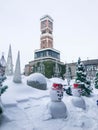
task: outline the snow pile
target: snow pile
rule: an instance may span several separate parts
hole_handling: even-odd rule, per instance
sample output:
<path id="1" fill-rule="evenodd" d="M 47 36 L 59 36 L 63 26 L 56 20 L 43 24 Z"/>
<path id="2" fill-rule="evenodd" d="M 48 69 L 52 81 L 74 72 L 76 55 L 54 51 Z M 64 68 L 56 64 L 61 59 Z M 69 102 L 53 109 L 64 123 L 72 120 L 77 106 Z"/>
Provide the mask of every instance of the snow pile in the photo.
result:
<path id="1" fill-rule="evenodd" d="M 1 118 L 0 119 L 0 130 L 97 130 L 98 128 L 98 107 L 96 103 L 96 100 L 98 100 L 98 91 L 97 89 L 93 91 L 93 96 L 89 97 L 83 97 L 83 98 L 85 101 L 86 105 L 86 109 L 82 109 L 73 105 L 72 100 L 75 97 L 64 94 L 64 96 L 62 100 L 65 105 L 66 103 L 66 107 L 68 112 L 67 118 L 52 119 L 51 113 L 49 110 L 50 101 L 51 101 L 49 93 L 50 90 L 48 88 L 46 91 L 37 89 L 34 88 L 29 86 L 26 84 L 28 77 L 22 76 L 22 83 L 20 84 L 16 84 L 12 82 L 13 77 L 7 77 L 7 80 L 3 83 L 8 85 L 8 88 L 5 93 L 1 96 L 2 99 L 2 103 L 4 107 L 4 112 Z M 53 82 L 51 80 L 47 80 L 48 82 L 47 86 L 49 87 Z M 56 113 L 59 114 L 59 112 Z"/>
<path id="2" fill-rule="evenodd" d="M 8 85 L 8 88 L 6 92 L 1 96 L 2 100 L 2 101 L 4 105 L 5 106 L 10 105 L 8 106 L 13 105 L 17 105 L 17 101 L 23 101 L 31 99 L 29 98 L 34 98 L 38 99 L 44 96 L 45 94 L 45 96 L 49 96 L 49 92 L 47 90 L 47 94 L 46 91 L 41 91 L 43 90 L 36 89 L 27 85 L 27 80 L 28 78 L 24 76 L 22 76 L 22 82 L 21 84 L 17 84 L 13 82 L 13 76 L 8 76 L 6 81 L 3 83 L 6 85 Z"/>
<path id="3" fill-rule="evenodd" d="M 35 74 L 31 74 L 28 78 L 27 81 L 27 85 L 31 86 L 38 89 L 45 90 L 47 89 L 47 83 L 45 77 L 45 76 L 40 73 L 33 73 Z"/>

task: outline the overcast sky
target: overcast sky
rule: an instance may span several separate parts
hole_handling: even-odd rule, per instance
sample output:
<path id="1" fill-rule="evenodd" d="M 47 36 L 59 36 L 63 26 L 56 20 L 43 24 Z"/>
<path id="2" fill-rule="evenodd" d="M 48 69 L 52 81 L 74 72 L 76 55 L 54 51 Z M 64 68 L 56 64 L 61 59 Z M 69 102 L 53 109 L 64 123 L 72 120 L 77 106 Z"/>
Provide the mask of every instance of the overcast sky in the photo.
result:
<path id="1" fill-rule="evenodd" d="M 15 67 L 18 50 L 20 51 L 21 67 L 23 71 L 24 66 L 30 61 L 34 60 L 34 50 L 40 48 L 40 18 L 45 15 L 47 14 L 51 16 L 52 17 L 54 21 L 53 26 L 54 48 L 60 51 L 61 55 L 60 54 L 61 61 L 66 62 L 68 63 L 73 61 L 77 61 L 78 57 L 81 57 L 81 60 L 92 59 L 98 58 L 98 0 L 0 0 L 0 54 L 1 56 L 3 51 L 6 59 L 7 59 L 8 53 L 9 44 L 11 44 L 12 49 L 13 63 Z"/>

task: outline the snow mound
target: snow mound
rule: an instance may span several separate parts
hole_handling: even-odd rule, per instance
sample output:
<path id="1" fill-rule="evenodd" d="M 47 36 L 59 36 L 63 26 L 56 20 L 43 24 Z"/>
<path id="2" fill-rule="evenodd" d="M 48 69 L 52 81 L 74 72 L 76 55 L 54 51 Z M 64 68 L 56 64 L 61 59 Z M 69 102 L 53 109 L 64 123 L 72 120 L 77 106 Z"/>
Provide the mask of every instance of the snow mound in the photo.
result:
<path id="1" fill-rule="evenodd" d="M 67 116 L 67 109 L 65 105 L 62 101 L 60 102 L 52 102 L 52 101 L 49 103 L 49 107 L 48 105 L 52 118 L 56 119 L 59 118 L 66 118 Z"/>
<path id="2" fill-rule="evenodd" d="M 27 81 L 27 85 L 28 85 L 35 88 L 43 90 L 46 90 L 47 88 L 47 82 L 45 76 L 40 73 L 33 73 L 35 74 L 31 74 L 28 78 Z"/>

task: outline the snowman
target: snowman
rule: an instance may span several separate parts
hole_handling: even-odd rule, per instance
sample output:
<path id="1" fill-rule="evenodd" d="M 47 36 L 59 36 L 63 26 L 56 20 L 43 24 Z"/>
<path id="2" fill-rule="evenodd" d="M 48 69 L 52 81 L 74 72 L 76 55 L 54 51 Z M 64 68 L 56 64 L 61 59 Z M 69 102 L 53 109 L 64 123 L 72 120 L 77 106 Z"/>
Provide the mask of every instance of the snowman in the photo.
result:
<path id="1" fill-rule="evenodd" d="M 50 91 L 50 96 L 51 100 L 49 104 L 49 107 L 52 118 L 66 118 L 67 116 L 67 110 L 66 106 L 62 100 L 63 96 L 63 85 L 59 83 L 53 83 L 53 84 Z"/>
<path id="2" fill-rule="evenodd" d="M 84 100 L 81 96 L 81 88 L 79 88 L 79 84 L 75 83 L 73 84 L 72 93 L 73 95 L 72 102 L 74 106 L 84 109 L 86 109 L 86 105 Z"/>

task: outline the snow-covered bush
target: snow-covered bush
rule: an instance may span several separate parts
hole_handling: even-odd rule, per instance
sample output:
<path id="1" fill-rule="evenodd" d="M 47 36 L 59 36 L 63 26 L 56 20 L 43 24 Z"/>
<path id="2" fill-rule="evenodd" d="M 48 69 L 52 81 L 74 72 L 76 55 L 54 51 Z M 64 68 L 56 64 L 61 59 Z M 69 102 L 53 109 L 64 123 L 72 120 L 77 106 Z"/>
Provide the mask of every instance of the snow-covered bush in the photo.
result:
<path id="1" fill-rule="evenodd" d="M 47 88 L 47 84 L 45 76 L 40 73 L 34 73 L 30 75 L 27 80 L 27 85 L 28 85 L 35 88 L 43 90 L 46 90 Z"/>

